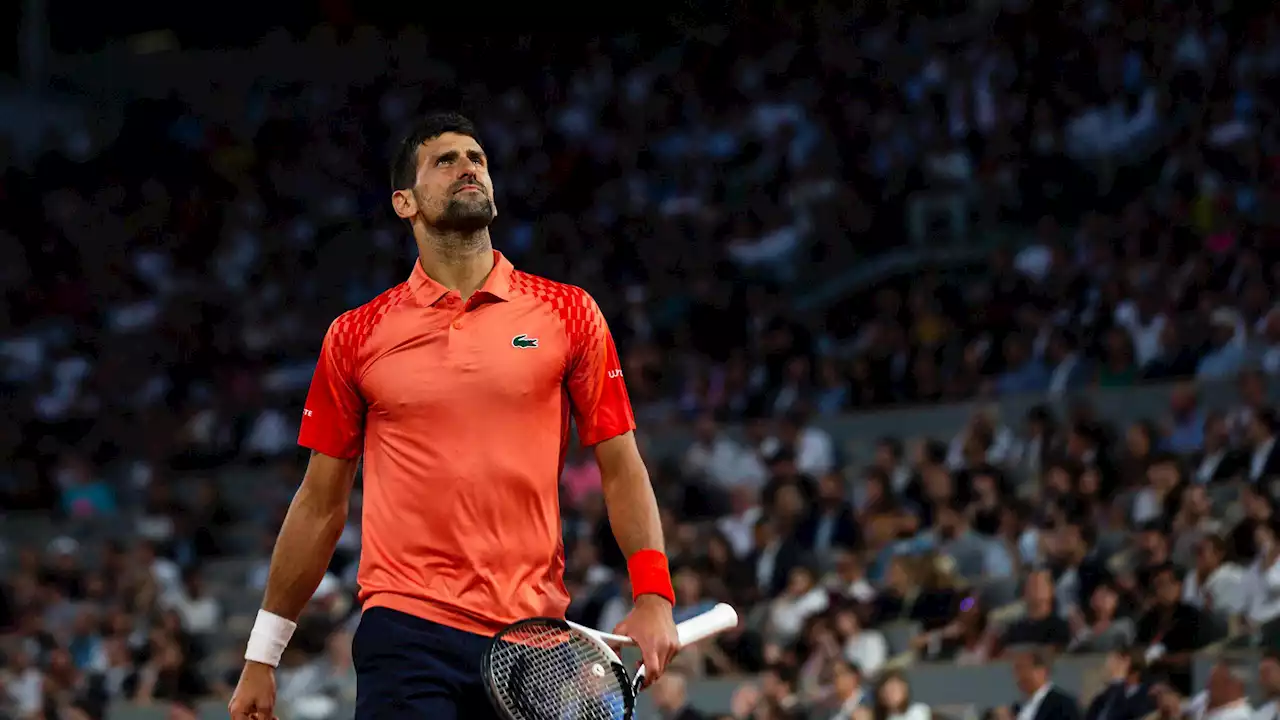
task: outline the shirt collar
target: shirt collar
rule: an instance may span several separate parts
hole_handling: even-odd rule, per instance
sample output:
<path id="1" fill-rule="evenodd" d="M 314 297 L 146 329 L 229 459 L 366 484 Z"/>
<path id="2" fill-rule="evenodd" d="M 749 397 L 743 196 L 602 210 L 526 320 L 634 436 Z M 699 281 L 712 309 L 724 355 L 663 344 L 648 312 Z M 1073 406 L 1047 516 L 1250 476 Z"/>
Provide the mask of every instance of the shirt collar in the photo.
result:
<path id="1" fill-rule="evenodd" d="M 511 295 L 511 275 L 514 269 L 510 261 L 497 250 L 493 251 L 494 265 L 481 288 L 477 291 L 503 301 L 509 300 Z M 429 276 L 424 269 L 420 260 L 415 261 L 411 275 L 408 281 L 411 290 L 417 300 L 425 306 L 431 307 L 451 291 Z"/>

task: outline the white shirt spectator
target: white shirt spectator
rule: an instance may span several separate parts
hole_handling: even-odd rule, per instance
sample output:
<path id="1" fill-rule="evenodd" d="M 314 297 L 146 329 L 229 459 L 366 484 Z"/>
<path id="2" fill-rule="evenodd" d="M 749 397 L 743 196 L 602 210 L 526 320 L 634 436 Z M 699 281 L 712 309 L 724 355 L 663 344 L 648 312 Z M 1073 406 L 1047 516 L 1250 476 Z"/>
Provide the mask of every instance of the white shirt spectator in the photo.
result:
<path id="1" fill-rule="evenodd" d="M 772 629 L 780 639 L 789 642 L 798 636 L 809 618 L 826 610 L 829 604 L 829 594 L 821 587 L 816 587 L 797 598 L 783 596 L 774 600 L 770 609 L 770 618 Z"/>
<path id="2" fill-rule="evenodd" d="M 740 558 L 750 553 L 754 545 L 754 528 L 762 513 L 761 509 L 757 506 L 748 509 L 737 515 L 733 515 L 722 518 L 717 522 L 718 529 L 723 533 L 733 549 L 736 556 Z"/>
<path id="3" fill-rule="evenodd" d="M 1247 599 L 1244 569 L 1231 563 L 1222 563 L 1206 580 L 1202 587 L 1199 583 L 1194 570 L 1188 572 L 1184 580 L 1183 601 L 1198 608 L 1205 608 L 1207 598 L 1211 598 L 1210 604 L 1215 612 L 1231 615 L 1237 615 L 1245 612 Z"/>
<path id="4" fill-rule="evenodd" d="M 1241 699 L 1215 709 L 1211 711 L 1207 709 L 1207 700 L 1199 706 L 1198 711 L 1188 712 L 1187 716 L 1196 720 L 1252 720 L 1254 711 L 1246 699 Z"/>
<path id="5" fill-rule="evenodd" d="M 730 487 L 743 484 L 755 487 L 761 487 L 767 479 L 767 472 L 759 457 L 752 451 L 727 437 L 719 436 L 711 444 L 695 443 L 686 451 L 683 464 L 686 472 L 692 475 L 702 475 L 724 487 Z"/>
<path id="6" fill-rule="evenodd" d="M 874 677 L 884 665 L 887 659 L 888 651 L 887 642 L 883 634 L 875 630 L 862 630 L 848 639 L 844 645 L 843 652 L 845 659 L 854 664 L 868 677 Z"/>
<path id="7" fill-rule="evenodd" d="M 1264 624 L 1280 617 L 1280 559 L 1267 567 L 1263 567 L 1264 559 L 1260 559 L 1253 564 L 1246 579 L 1249 602 L 1247 611 L 1250 620 L 1256 624 Z"/>
<path id="8" fill-rule="evenodd" d="M 1167 323 L 1167 317 L 1161 312 L 1143 322 L 1134 303 L 1126 302 L 1118 306 L 1114 314 L 1115 320 L 1130 333 L 1135 348 L 1135 359 L 1140 367 L 1145 366 L 1161 352 L 1161 335 Z"/>
<path id="9" fill-rule="evenodd" d="M 932 720 L 931 709 L 926 705 L 922 703 L 913 703 L 902 713 L 894 713 L 887 716 L 887 720 Z"/>
<path id="10" fill-rule="evenodd" d="M 994 430 L 992 443 L 986 454 L 986 462 L 995 465 L 1001 465 L 1014 456 L 1019 446 L 1017 438 L 1010 428 L 1002 424 Z M 954 436 L 948 447 L 946 462 L 947 466 L 954 470 L 965 468 L 964 446 L 968 439 L 968 431 L 963 431 Z"/>
<path id="11" fill-rule="evenodd" d="M 177 564 L 167 558 L 157 557 L 152 561 L 151 573 L 153 578 L 163 593 L 171 593 L 180 588 L 181 582 L 181 571 Z"/>
<path id="12" fill-rule="evenodd" d="M 835 465 L 834 442 L 826 431 L 816 427 L 808 427 L 800 430 L 795 451 L 797 469 L 802 473 L 815 477 L 823 475 L 831 471 Z M 765 440 L 761 445 L 761 453 L 767 457 L 778 450 L 782 443 L 776 438 L 772 437 Z"/>
<path id="13" fill-rule="evenodd" d="M 177 612 L 182 622 L 183 628 L 194 635 L 207 635 L 219 630 L 222 617 L 221 605 L 215 597 L 206 594 L 194 599 L 182 591 L 177 591 L 169 594 L 164 602 L 164 606 Z"/>

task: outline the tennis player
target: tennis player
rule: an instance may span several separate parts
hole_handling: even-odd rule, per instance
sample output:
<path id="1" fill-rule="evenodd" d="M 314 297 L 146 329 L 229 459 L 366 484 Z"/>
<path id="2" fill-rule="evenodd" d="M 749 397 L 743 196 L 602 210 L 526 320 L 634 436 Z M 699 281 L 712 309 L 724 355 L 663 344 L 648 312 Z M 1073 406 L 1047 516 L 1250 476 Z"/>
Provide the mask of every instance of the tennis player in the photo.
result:
<path id="1" fill-rule="evenodd" d="M 494 716 L 480 682 L 481 659 L 489 638 L 506 624 L 531 616 L 563 617 L 567 607 L 558 484 L 572 415 L 583 446 L 594 447 L 612 530 L 627 558 L 635 608 L 615 631 L 637 640 L 652 683 L 679 648 L 672 613 L 674 599 L 656 501 L 634 437 L 634 419 L 612 337 L 594 300 L 582 289 L 518 271 L 491 244 L 488 228 L 496 216 L 490 168 L 471 121 L 452 113 L 425 118 L 399 146 L 392 168 L 392 208 L 411 226 L 420 256 L 408 280 L 333 322 L 325 337 L 301 421 L 299 442 L 313 453 L 277 539 L 262 608 L 251 633 L 242 674 L 229 707 L 234 720 L 272 720 L 275 703 L 275 670 L 303 609 L 319 585 L 345 523 L 354 474 L 363 458 L 363 532 L 359 579 L 363 615 L 353 643 L 358 720 L 475 720 Z"/>

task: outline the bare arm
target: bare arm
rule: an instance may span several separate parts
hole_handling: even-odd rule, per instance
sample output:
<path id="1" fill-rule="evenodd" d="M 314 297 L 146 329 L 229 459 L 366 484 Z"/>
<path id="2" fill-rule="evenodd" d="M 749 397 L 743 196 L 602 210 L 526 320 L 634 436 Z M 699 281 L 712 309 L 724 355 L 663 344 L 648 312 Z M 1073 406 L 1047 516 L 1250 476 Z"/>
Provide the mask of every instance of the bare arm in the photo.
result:
<path id="1" fill-rule="evenodd" d="M 603 494 L 612 531 L 623 553 L 628 557 L 642 549 L 664 550 L 663 532 L 657 502 L 633 432 L 628 432 L 598 443 L 595 447 L 595 454 L 601 474 Z"/>
<path id="2" fill-rule="evenodd" d="M 323 578 L 347 519 L 351 489 L 359 458 L 339 459 L 313 451 L 302 484 L 292 500 L 273 551 L 263 605 L 264 610 L 291 620 L 296 620 Z"/>

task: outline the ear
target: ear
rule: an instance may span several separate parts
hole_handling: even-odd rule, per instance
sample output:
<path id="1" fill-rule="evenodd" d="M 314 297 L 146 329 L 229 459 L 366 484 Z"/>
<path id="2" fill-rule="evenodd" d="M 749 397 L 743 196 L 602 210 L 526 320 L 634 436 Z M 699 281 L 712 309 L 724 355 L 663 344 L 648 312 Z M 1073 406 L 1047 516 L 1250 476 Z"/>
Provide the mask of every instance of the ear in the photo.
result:
<path id="1" fill-rule="evenodd" d="M 392 202 L 393 208 L 398 217 L 405 220 L 409 220 L 418 213 L 418 207 L 416 198 L 411 190 L 395 190 L 392 195 Z"/>

